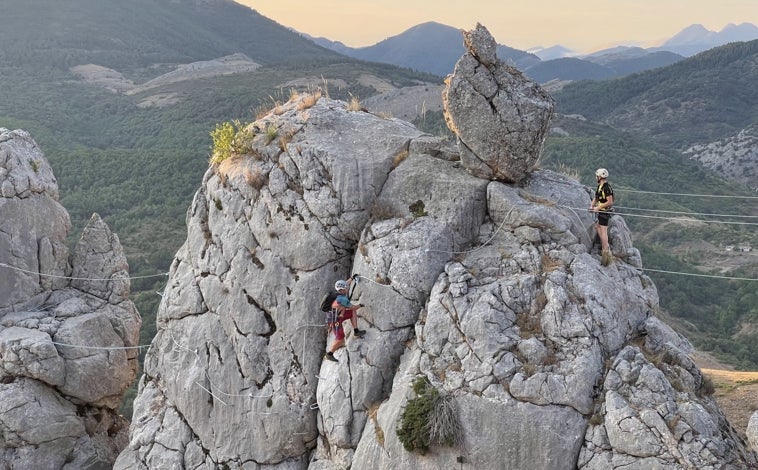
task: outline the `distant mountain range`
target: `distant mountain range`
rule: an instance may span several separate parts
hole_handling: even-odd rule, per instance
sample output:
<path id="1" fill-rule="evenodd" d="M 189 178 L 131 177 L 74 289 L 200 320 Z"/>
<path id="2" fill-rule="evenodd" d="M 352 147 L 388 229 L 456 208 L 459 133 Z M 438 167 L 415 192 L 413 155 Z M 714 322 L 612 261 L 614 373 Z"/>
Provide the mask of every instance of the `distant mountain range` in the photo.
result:
<path id="1" fill-rule="evenodd" d="M 750 23 L 730 24 L 719 32 L 710 31 L 701 25 L 689 26 L 659 46 L 650 48 L 619 46 L 582 56 L 567 48 L 560 45 L 543 48 L 539 47 L 524 51 L 498 44 L 498 56 L 503 60 L 517 67 L 533 79 L 541 83 L 557 80 L 605 79 L 670 65 L 684 58 L 727 43 L 758 39 L 758 27 Z M 460 29 L 434 22 L 427 22 L 413 27 L 396 36 L 391 37 L 371 46 L 352 48 L 340 42 L 304 35 L 320 46 L 350 57 L 368 61 L 387 63 L 441 76 L 452 73 L 455 63 L 464 51 Z"/>
<path id="2" fill-rule="evenodd" d="M 430 73 L 440 76 L 444 76 L 452 72 L 455 64 L 464 52 L 461 30 L 453 27 L 434 22 L 427 22 L 413 27 L 398 35 L 386 39 L 372 46 L 353 48 L 326 38 L 316 38 L 304 35 L 321 46 L 347 56 L 367 61 L 387 63 Z M 498 44 L 498 56 L 515 66 L 524 69 L 541 62 L 540 58 L 533 54 Z"/>
<path id="3" fill-rule="evenodd" d="M 689 26 L 665 42 L 661 46 L 652 48 L 649 50 L 663 50 L 673 52 L 688 57 L 712 48 L 734 42 L 739 42 L 750 41 L 758 38 L 758 26 L 748 23 L 742 23 L 738 25 L 729 24 L 720 31 L 716 32 L 707 30 L 703 25 L 697 24 Z"/>

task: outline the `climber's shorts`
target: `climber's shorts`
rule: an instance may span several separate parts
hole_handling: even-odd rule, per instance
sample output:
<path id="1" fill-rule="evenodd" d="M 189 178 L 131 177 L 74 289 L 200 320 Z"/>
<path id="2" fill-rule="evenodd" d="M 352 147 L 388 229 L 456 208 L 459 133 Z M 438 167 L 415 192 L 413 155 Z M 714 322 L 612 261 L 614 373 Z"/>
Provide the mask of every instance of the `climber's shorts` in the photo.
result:
<path id="1" fill-rule="evenodd" d="M 348 320 L 352 319 L 354 315 L 354 311 L 351 309 L 347 309 L 338 317 L 338 321 L 333 328 L 334 330 L 335 338 L 337 341 L 345 339 L 345 333 L 344 328 L 342 322 Z"/>
<path id="2" fill-rule="evenodd" d="M 598 225 L 603 226 L 608 226 L 609 221 L 611 217 L 611 212 L 600 211 L 597 213 L 598 219 Z"/>
<path id="3" fill-rule="evenodd" d="M 340 316 L 340 320 L 343 321 L 352 319 L 354 315 L 354 310 L 352 309 L 345 309 L 341 315 Z"/>

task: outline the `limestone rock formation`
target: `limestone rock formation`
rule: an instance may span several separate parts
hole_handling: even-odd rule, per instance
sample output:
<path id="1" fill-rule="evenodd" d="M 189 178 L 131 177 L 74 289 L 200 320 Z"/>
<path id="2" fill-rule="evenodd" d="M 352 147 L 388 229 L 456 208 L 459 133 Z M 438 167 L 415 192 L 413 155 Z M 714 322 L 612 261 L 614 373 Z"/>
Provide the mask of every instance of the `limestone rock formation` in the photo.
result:
<path id="1" fill-rule="evenodd" d="M 454 73 L 447 77 L 443 97 L 444 115 L 448 126 L 457 137 L 461 162 L 473 175 L 486 179 L 495 179 L 507 182 L 521 182 L 535 167 L 538 162 L 554 110 L 554 100 L 535 82 L 526 77 L 517 69 L 499 60 L 496 55 L 496 42 L 484 26 L 477 24 L 476 29 L 464 33 L 464 44 L 467 50 L 455 66 Z"/>
<path id="2" fill-rule="evenodd" d="M 68 214 L 58 202 L 58 187 L 50 166 L 28 133 L 0 128 L 0 218 L 3 222 L 0 232 L 0 405 L 0 455 L 5 468 L 32 469 L 90 469 L 109 468 L 127 441 L 127 421 L 117 413 L 124 393 L 137 373 L 137 349 L 122 349 L 137 346 L 141 318 L 129 298 L 128 268 L 123 250 L 117 238 L 96 214 L 91 218 L 71 257 L 64 241 L 71 226 Z"/>
<path id="3" fill-rule="evenodd" d="M 749 443 L 751 447 L 754 451 L 758 450 L 758 412 L 754 412 L 751 416 L 749 420 L 748 425 L 746 432 L 747 438 Z"/>
<path id="4" fill-rule="evenodd" d="M 641 261 L 622 218 L 609 229 L 616 259 L 604 268 L 593 246 L 591 214 L 571 208 L 587 206 L 586 188 L 570 178 L 545 170 L 526 172 L 518 186 L 471 175 L 442 140 L 425 135 L 406 122 L 348 110 L 344 102 L 298 95 L 247 127 L 248 150 L 208 169 L 187 214 L 187 240 L 176 255 L 158 314 L 158 333 L 146 357 L 127 448 L 118 458 L 114 469 L 314 469 L 598 469 L 602 468 L 743 469 L 757 462 L 710 397 L 702 375 L 689 358 L 690 343 L 657 319 L 658 291 L 640 268 Z M 406 450 L 397 433 L 419 377 L 436 389 L 458 421 L 458 438 L 447 445 L 431 443 L 427 453 Z M 345 348 L 336 351 L 337 363 L 321 360 L 329 342 L 318 300 L 335 280 L 361 274 L 354 298 L 367 306 L 359 311 L 359 327 L 368 331 L 362 340 L 349 335 Z"/>

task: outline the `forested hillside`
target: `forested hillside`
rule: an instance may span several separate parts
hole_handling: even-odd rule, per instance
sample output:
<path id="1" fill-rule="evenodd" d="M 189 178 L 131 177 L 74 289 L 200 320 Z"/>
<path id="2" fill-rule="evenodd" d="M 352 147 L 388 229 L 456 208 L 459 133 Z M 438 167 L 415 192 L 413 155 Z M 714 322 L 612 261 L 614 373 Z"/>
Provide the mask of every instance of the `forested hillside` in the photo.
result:
<path id="1" fill-rule="evenodd" d="M 609 124 L 613 127 L 648 136 L 656 142 L 680 149 L 696 143 L 707 143 L 735 133 L 758 121 L 758 66 L 758 39 L 757 41 L 734 43 L 713 49 L 666 67 L 607 81 L 583 81 L 570 84 L 556 94 L 558 111 L 564 114 L 580 114 L 588 119 Z"/>
<path id="2" fill-rule="evenodd" d="M 308 62 L 322 64 L 326 61 L 343 60 L 339 55 L 320 47 L 246 7 L 230 1 L 208 2 L 179 2 L 167 0 L 70 0 L 63 2 L 56 0 L 8 0 L 3 3 L 0 56 L 0 65 L 19 72 L 23 70 L 54 69 L 65 71 L 72 66 L 84 63 L 95 63 L 119 70 L 137 80 L 156 76 L 172 68 L 173 64 L 204 60 L 240 52 L 265 65 Z"/>

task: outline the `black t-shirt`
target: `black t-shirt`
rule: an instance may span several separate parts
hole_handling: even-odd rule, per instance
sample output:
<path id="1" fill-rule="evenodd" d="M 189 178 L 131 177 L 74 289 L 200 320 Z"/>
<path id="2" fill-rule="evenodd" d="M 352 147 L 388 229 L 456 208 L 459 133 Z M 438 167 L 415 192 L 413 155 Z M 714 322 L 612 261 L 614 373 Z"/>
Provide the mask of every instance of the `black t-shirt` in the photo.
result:
<path id="1" fill-rule="evenodd" d="M 608 199 L 608 196 L 613 196 L 613 190 L 610 184 L 606 180 L 602 185 L 598 185 L 595 194 L 595 199 L 597 204 L 606 203 Z M 609 207 L 607 207 L 601 210 L 608 211 L 612 209 Z"/>

